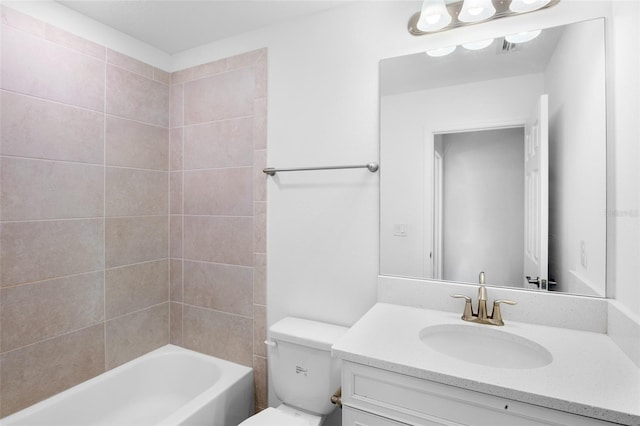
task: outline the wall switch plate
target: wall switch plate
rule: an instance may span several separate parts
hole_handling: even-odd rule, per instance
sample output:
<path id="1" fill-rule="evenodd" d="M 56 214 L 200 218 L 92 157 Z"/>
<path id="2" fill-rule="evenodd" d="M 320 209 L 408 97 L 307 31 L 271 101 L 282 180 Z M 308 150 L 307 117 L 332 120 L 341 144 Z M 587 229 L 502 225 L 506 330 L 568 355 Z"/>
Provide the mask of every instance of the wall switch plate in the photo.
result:
<path id="1" fill-rule="evenodd" d="M 406 224 L 394 224 L 393 231 L 393 235 L 395 236 L 406 237 L 407 235 L 407 231 L 408 225 Z"/>

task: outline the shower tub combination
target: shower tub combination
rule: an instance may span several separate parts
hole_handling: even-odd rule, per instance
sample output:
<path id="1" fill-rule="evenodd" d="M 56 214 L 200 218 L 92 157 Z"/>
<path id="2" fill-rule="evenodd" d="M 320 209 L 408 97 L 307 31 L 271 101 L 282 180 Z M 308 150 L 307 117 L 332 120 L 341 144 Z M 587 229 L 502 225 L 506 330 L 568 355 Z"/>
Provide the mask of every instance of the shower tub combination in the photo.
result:
<path id="1" fill-rule="evenodd" d="M 60 426 L 102 426 L 193 425 L 229 426 L 236 425 L 253 414 L 253 377 L 251 368 L 229 362 L 172 345 L 167 345 L 5 418 L 1 422 L 3 426 L 25 425 Z"/>

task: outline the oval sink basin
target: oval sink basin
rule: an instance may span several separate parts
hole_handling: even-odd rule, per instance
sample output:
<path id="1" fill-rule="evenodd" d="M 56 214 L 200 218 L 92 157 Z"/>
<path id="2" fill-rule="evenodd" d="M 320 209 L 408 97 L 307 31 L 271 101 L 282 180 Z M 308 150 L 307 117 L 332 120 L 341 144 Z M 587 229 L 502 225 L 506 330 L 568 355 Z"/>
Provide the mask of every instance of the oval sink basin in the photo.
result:
<path id="1" fill-rule="evenodd" d="M 552 355 L 547 349 L 535 342 L 517 335 L 485 326 L 474 326 L 462 324 L 444 324 L 426 327 L 420 331 L 419 336 L 423 343 L 432 349 L 443 354 L 468 362 L 491 367 L 513 369 L 529 369 L 542 367 L 551 363 L 553 359 Z"/>

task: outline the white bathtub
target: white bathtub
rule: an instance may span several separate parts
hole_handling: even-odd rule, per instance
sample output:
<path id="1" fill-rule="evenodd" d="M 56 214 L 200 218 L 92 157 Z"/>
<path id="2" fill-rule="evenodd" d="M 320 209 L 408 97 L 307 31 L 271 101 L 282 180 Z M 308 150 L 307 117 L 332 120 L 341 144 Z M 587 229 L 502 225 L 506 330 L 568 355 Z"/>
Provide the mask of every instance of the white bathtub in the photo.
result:
<path id="1" fill-rule="evenodd" d="M 171 345 L 167 345 L 16 413 L 0 420 L 2 426 L 22 425 L 99 426 L 178 425 L 206 425 L 219 426 L 236 425 L 253 413 L 253 369 Z"/>

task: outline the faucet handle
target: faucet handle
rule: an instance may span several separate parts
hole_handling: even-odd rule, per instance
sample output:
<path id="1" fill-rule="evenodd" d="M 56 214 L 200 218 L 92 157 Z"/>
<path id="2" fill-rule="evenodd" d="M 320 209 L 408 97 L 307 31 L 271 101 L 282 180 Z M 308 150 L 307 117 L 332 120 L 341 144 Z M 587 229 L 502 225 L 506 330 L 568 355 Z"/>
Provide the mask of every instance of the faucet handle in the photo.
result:
<path id="1" fill-rule="evenodd" d="M 468 296 L 459 294 L 451 294 L 450 297 L 455 298 L 464 298 L 466 301 L 471 302 L 472 298 Z"/>
<path id="2" fill-rule="evenodd" d="M 510 300 L 504 299 L 499 299 L 501 300 L 496 300 L 494 301 L 494 305 L 503 303 L 505 304 L 512 305 L 516 305 L 518 302 Z"/>
<path id="3" fill-rule="evenodd" d="M 465 320 L 469 319 L 469 318 L 473 317 L 472 301 L 471 297 L 465 295 L 457 294 L 452 294 L 451 297 L 456 298 L 461 298 L 465 299 L 465 305 L 464 310 L 462 315 L 462 319 Z"/>
<path id="4" fill-rule="evenodd" d="M 504 325 L 501 314 L 500 304 L 516 305 L 518 303 L 515 301 L 502 299 L 500 300 L 495 300 L 493 304 L 493 308 L 491 316 L 492 322 L 495 325 Z"/>

